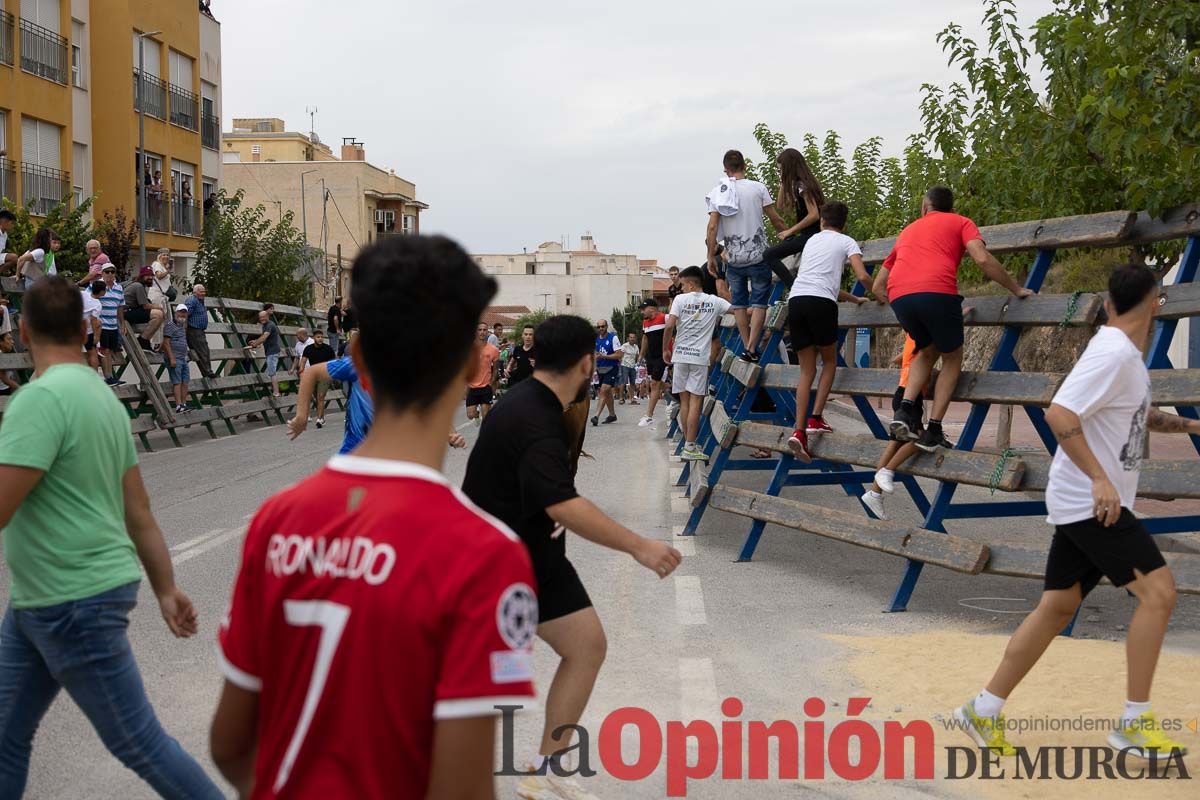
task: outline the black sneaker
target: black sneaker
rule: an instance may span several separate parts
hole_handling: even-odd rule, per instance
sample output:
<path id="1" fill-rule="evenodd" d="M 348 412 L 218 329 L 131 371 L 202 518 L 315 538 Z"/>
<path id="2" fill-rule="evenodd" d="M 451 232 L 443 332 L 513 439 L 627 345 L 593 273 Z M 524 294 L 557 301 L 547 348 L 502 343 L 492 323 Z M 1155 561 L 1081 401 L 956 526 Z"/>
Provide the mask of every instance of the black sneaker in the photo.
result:
<path id="1" fill-rule="evenodd" d="M 591 422 L 593 426 L 598 426 L 599 422 L 599 418 L 598 415 L 591 418 Z"/>
<path id="2" fill-rule="evenodd" d="M 942 433 L 940 442 L 939 446 L 946 449 L 951 449 L 951 450 L 955 448 L 955 444 L 944 435 L 946 434 Z"/>
<path id="3" fill-rule="evenodd" d="M 748 363 L 759 363 L 759 357 L 757 353 L 748 351 L 744 351 L 737 357 L 741 360 Z"/>
<path id="4" fill-rule="evenodd" d="M 920 419 L 902 405 L 895 413 L 893 420 L 889 426 L 889 435 L 894 441 L 905 442 L 912 441 L 917 438 L 920 425 Z"/>
<path id="5" fill-rule="evenodd" d="M 154 352 L 152 343 L 148 340 L 141 336 L 137 336 L 137 342 L 141 349 L 148 352 Z"/>
<path id="6" fill-rule="evenodd" d="M 923 451 L 929 453 L 935 452 L 937 448 L 943 446 L 945 438 L 941 430 L 936 431 L 929 429 L 925 429 L 915 443 L 918 448 Z"/>
<path id="7" fill-rule="evenodd" d="M 114 387 L 119 385 L 123 382 L 114 377 L 104 378 L 105 383 L 110 386 Z"/>
<path id="8" fill-rule="evenodd" d="M 617 422 L 618 418 L 614 415 L 609 415 L 603 422 L 603 424 L 609 424 Z"/>

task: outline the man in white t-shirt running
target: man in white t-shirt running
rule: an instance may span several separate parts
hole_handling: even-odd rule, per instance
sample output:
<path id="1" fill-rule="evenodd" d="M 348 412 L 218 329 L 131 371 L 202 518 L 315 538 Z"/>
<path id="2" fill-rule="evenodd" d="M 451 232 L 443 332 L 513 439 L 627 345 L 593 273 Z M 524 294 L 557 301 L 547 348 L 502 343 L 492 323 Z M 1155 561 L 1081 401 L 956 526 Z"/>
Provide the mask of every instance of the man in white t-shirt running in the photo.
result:
<path id="1" fill-rule="evenodd" d="M 691 266 L 682 271 L 680 275 L 684 292 L 676 296 L 667 317 L 663 349 L 663 361 L 673 365 L 672 391 L 680 396 L 680 418 L 684 432 L 685 445 L 680 457 L 686 460 L 705 460 L 706 456 L 696 442 L 700 425 L 700 413 L 704 399 L 708 393 L 709 362 L 713 330 L 721 318 L 730 308 L 730 303 L 719 297 L 702 292 L 702 273 L 699 267 Z M 674 350 L 669 349 L 673 336 Z"/>
<path id="2" fill-rule="evenodd" d="M 727 178 L 706 199 L 709 216 L 706 234 L 708 261 L 707 268 L 712 276 L 720 277 L 717 250 L 718 240 L 722 241 L 727 262 L 725 272 L 731 295 L 733 311 L 744 347 L 741 357 L 745 361 L 758 362 L 757 349 L 765 323 L 766 311 L 770 298 L 772 269 L 763 259 L 768 244 L 763 222 L 765 214 L 777 231 L 786 229 L 787 225 L 777 211 L 769 191 L 762 183 L 745 178 L 746 162 L 741 152 L 732 149 L 724 155 L 723 164 Z M 716 201 L 736 196 L 737 210 L 729 214 L 728 207 Z"/>
<path id="3" fill-rule="evenodd" d="M 1015 632 L 993 677 L 979 695 L 954 712 L 964 731 L 980 746 L 997 748 L 1006 756 L 1016 752 L 1004 736 L 1005 721 L 1001 711 L 1005 701 L 1076 612 L 1085 596 L 1105 577 L 1139 599 L 1127 632 L 1127 701 L 1118 727 L 1108 735 L 1109 746 L 1140 758 L 1186 754 L 1186 747 L 1166 736 L 1150 708 L 1150 689 L 1165 633 L 1176 599 L 1175 580 L 1151 534 L 1132 512 L 1149 431 L 1200 434 L 1200 423 L 1151 408 L 1151 383 L 1141 350 L 1149 335 L 1160 296 L 1155 276 L 1141 263 L 1117 268 L 1109 278 L 1108 323 L 1096 333 L 1053 399 L 1045 418 L 1060 443 L 1051 465 L 1046 492 L 1047 521 L 1056 526 L 1047 561 L 1042 601 Z"/>
<path id="4" fill-rule="evenodd" d="M 819 209 L 821 230 L 810 238 L 804 249 L 797 276 L 792 285 L 788 301 L 788 317 L 791 345 L 798 358 L 801 373 L 796 392 L 796 429 L 787 442 L 794 456 L 805 463 L 811 461 L 806 435 L 832 431 L 831 427 L 823 420 L 823 410 L 834 380 L 837 364 L 838 300 L 843 299 L 861 304 L 866 300 L 841 290 L 844 265 L 849 260 L 858 279 L 865 289 L 870 286 L 871 279 L 865 268 L 858 242 L 843 233 L 848 216 L 848 206 L 840 202 L 828 202 Z M 802 423 L 808 413 L 809 398 L 816 371 L 818 353 L 822 363 L 819 383 L 811 415 Z"/>

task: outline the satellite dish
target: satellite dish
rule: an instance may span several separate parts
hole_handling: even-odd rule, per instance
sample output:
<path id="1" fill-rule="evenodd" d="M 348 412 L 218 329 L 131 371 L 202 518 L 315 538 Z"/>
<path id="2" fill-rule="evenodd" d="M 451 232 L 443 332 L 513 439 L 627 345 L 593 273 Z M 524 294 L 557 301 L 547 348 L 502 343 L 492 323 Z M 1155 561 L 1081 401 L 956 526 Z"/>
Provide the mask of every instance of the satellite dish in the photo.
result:
<path id="1" fill-rule="evenodd" d="M 315 144 L 320 144 L 321 141 L 318 135 L 314 130 L 310 134 L 310 140 Z"/>

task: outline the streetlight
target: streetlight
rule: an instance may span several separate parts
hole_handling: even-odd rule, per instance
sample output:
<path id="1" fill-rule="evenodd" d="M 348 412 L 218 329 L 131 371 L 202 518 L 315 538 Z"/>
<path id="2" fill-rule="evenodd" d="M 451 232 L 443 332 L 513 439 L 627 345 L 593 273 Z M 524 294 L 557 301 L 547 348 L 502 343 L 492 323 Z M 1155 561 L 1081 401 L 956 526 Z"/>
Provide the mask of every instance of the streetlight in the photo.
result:
<path id="1" fill-rule="evenodd" d="M 304 175 L 320 171 L 314 168 L 310 170 L 304 171 L 300 174 L 301 190 L 302 216 L 302 229 L 306 247 L 308 246 L 306 208 L 305 196 Z"/>
<path id="2" fill-rule="evenodd" d="M 152 31 L 137 34 L 138 40 L 138 59 L 139 63 L 137 89 L 137 101 L 139 113 L 139 137 L 137 170 L 144 171 L 145 167 L 144 134 L 145 108 L 143 87 L 144 83 L 144 44 L 146 38 L 159 35 L 162 31 Z M 145 219 L 147 212 L 147 197 L 148 187 L 143 179 L 142 189 L 140 194 L 138 220 L 139 234 L 139 268 L 146 266 Z"/>

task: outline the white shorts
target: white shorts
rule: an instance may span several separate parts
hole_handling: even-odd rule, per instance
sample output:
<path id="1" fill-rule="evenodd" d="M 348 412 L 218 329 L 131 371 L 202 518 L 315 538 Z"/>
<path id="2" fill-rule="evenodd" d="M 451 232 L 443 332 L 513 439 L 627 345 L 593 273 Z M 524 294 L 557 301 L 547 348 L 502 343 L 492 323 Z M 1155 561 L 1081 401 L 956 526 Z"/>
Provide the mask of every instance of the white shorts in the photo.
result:
<path id="1" fill-rule="evenodd" d="M 708 393 L 708 379 L 709 369 L 708 365 L 690 364 L 673 364 L 672 375 L 672 394 L 678 394 L 687 393 L 705 397 Z"/>

